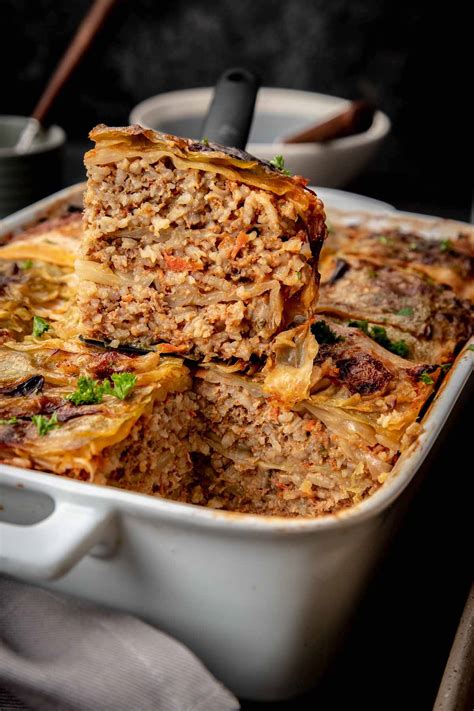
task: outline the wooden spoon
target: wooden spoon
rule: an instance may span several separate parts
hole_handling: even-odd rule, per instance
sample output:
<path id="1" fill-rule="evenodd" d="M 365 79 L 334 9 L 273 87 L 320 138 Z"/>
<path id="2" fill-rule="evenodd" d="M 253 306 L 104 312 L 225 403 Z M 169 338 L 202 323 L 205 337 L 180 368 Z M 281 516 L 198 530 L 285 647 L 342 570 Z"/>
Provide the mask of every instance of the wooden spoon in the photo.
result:
<path id="1" fill-rule="evenodd" d="M 31 115 L 30 119 L 22 131 L 15 147 L 16 152 L 24 153 L 29 150 L 55 100 L 88 49 L 111 9 L 117 0 L 96 0 L 82 21 L 73 39 L 62 57 Z"/>
<path id="2" fill-rule="evenodd" d="M 375 111 L 375 107 L 370 102 L 363 100 L 359 100 L 351 102 L 350 106 L 341 113 L 323 122 L 309 127 L 300 132 L 294 134 L 283 138 L 282 142 L 286 144 L 293 143 L 303 143 L 324 142 L 366 131 L 372 124 Z"/>

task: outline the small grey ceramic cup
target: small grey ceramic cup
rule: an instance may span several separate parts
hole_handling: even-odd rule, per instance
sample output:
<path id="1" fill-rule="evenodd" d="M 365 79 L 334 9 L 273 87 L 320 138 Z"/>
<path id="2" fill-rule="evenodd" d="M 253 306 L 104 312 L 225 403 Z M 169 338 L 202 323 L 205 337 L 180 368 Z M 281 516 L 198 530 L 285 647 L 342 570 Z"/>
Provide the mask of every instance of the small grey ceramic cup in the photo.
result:
<path id="1" fill-rule="evenodd" d="M 58 190 L 62 187 L 62 154 L 66 136 L 62 128 L 58 126 L 52 126 L 38 134 L 28 152 L 24 153 L 17 153 L 14 147 L 23 129 L 29 121 L 28 117 L 0 115 L 0 217 L 4 217 L 32 203 L 41 198 Z"/>

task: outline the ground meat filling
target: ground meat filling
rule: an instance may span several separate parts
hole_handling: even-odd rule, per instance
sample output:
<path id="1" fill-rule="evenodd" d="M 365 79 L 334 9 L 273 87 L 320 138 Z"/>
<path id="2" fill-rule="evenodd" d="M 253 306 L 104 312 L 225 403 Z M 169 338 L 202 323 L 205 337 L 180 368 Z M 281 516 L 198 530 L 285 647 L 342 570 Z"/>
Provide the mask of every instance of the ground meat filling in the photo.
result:
<path id="1" fill-rule="evenodd" d="M 143 157 L 103 166 L 90 166 L 85 215 L 87 233 L 77 271 L 84 282 L 79 296 L 86 335 L 145 345 L 165 340 L 198 356 L 228 358 L 235 356 L 248 360 L 252 354 L 261 355 L 272 336 L 297 318 L 306 319 L 313 314 L 317 294 L 314 259 L 311 252 L 307 229 L 291 200 L 202 170 L 175 168 L 168 158 L 149 165 Z"/>
<path id="2" fill-rule="evenodd" d="M 356 457 L 352 458 L 342 440 L 308 412 L 288 411 L 280 408 L 269 400 L 252 396 L 245 388 L 212 382 L 196 377 L 194 383 L 199 415 L 201 421 L 200 438 L 210 446 L 210 456 L 195 459 L 195 482 L 188 496 L 191 502 L 229 510 L 267 514 L 315 516 L 351 505 L 372 493 L 380 486 L 380 482 Z M 369 452 L 370 448 L 361 443 L 360 450 Z"/>

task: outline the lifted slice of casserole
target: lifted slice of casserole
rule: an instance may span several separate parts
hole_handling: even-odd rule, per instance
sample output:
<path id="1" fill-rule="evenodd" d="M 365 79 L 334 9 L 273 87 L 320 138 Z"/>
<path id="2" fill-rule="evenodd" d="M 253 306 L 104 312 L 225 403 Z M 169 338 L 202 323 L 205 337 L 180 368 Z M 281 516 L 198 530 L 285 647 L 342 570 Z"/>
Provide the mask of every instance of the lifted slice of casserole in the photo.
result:
<path id="1" fill-rule="evenodd" d="M 192 357 L 228 359 L 235 356 L 246 361 L 253 355 L 262 356 L 271 338 L 291 324 L 307 320 L 314 313 L 317 297 L 317 260 L 325 233 L 325 217 L 321 201 L 299 179 L 288 176 L 242 151 L 166 135 L 137 126 L 111 128 L 101 125 L 89 134 L 97 146 L 85 155 L 88 183 L 85 198 L 85 232 L 81 257 L 75 265 L 82 284 L 78 295 L 85 336 L 144 346 L 163 341 L 185 349 Z"/>
<path id="2" fill-rule="evenodd" d="M 191 380 L 188 370 L 178 358 L 162 358 L 156 353 L 136 357 L 90 349 L 78 343 L 50 339 L 43 344 L 13 343 L 0 348 L 0 462 L 39 470 L 99 484 L 107 484 L 143 493 L 161 495 L 177 499 L 191 474 L 192 466 L 189 451 L 193 438 L 191 430 L 195 419 L 195 396 L 189 392 Z"/>

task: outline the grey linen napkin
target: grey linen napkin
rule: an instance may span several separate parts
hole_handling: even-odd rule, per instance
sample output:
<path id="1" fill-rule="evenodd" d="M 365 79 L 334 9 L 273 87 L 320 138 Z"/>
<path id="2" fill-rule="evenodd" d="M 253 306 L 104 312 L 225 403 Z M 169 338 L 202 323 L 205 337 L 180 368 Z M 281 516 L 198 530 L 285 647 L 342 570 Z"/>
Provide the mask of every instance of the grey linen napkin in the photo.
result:
<path id="1" fill-rule="evenodd" d="M 216 680 L 192 652 L 171 637 L 131 616 L 98 608 L 84 602 L 2 577 L 0 581 L 0 685 L 34 711 L 227 711 L 240 708 L 237 699 Z"/>

